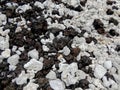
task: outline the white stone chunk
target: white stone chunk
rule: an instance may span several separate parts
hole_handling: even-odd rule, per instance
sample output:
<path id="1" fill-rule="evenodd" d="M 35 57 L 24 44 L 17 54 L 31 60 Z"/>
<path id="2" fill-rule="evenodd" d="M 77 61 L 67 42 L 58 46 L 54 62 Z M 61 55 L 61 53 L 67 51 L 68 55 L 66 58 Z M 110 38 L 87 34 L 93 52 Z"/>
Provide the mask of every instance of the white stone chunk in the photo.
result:
<path id="1" fill-rule="evenodd" d="M 62 0 L 62 2 L 66 3 L 73 6 L 74 7 L 78 6 L 80 4 L 80 0 Z"/>
<path id="2" fill-rule="evenodd" d="M 4 58 L 8 58 L 9 57 L 11 53 L 10 49 L 4 49 L 6 50 L 1 53 L 1 54 Z"/>
<path id="3" fill-rule="evenodd" d="M 51 79 L 56 79 L 57 77 L 56 78 L 56 73 L 55 72 L 51 70 L 46 76 L 46 78 Z"/>
<path id="4" fill-rule="evenodd" d="M 50 80 L 49 82 L 52 89 L 57 90 L 65 90 L 65 86 L 63 82 L 59 79 L 55 79 L 57 80 Z"/>
<path id="5" fill-rule="evenodd" d="M 104 76 L 107 71 L 102 65 L 97 64 L 94 71 L 94 76 L 99 79 L 100 79 Z"/>
<path id="6" fill-rule="evenodd" d="M 10 48 L 9 47 L 9 42 L 7 37 L 5 38 L 1 36 L 0 37 L 0 49 L 2 50 Z"/>
<path id="7" fill-rule="evenodd" d="M 61 78 L 66 84 L 68 86 L 72 84 L 75 84 L 78 80 L 80 78 L 75 75 L 77 73 L 78 69 L 77 63 L 72 63 L 72 64 L 64 66 L 63 69 L 63 71 L 61 75 Z M 62 64 L 60 67 L 61 70 L 62 66 Z"/>
<path id="8" fill-rule="evenodd" d="M 43 63 L 39 61 L 38 61 L 35 59 L 31 59 L 29 62 L 24 65 L 24 68 L 28 70 L 29 71 L 33 70 L 35 72 L 36 74 L 36 72 L 41 70 L 43 66 Z"/>
<path id="9" fill-rule="evenodd" d="M 7 59 L 7 62 L 11 65 L 17 65 L 19 61 L 19 57 L 20 59 L 19 55 L 15 54 L 16 55 L 13 55 Z"/>
<path id="10" fill-rule="evenodd" d="M 70 50 L 66 45 L 63 49 L 63 54 L 67 56 L 68 55 L 70 54 Z"/>
<path id="11" fill-rule="evenodd" d="M 103 84 L 105 87 L 109 87 L 110 85 L 110 83 L 105 76 L 101 79 L 103 80 Z"/>
<path id="12" fill-rule="evenodd" d="M 39 85 L 32 82 L 29 82 L 24 88 L 23 86 L 23 90 L 38 90 L 36 89 L 40 86 Z"/>
<path id="13" fill-rule="evenodd" d="M 49 51 L 49 48 L 45 45 L 42 46 L 43 50 L 44 51 Z"/>
<path id="14" fill-rule="evenodd" d="M 1 14 L 0 12 L 0 27 L 2 24 L 6 24 L 6 22 L 7 18 L 5 14 Z"/>
<path id="15" fill-rule="evenodd" d="M 28 56 L 32 58 L 37 59 L 39 58 L 39 54 L 37 50 L 35 49 L 32 50 L 28 52 Z"/>
<path id="16" fill-rule="evenodd" d="M 23 5 L 18 7 L 16 10 L 17 11 L 21 10 L 20 13 L 25 12 L 27 10 L 32 9 L 32 8 L 29 4 L 25 4 Z"/>
<path id="17" fill-rule="evenodd" d="M 23 47 L 19 47 L 19 49 L 20 51 L 24 51 L 25 50 L 24 47 L 23 45 Z"/>
<path id="18" fill-rule="evenodd" d="M 79 77 L 79 80 L 84 79 L 86 78 L 87 74 L 81 70 L 79 70 L 76 72 L 76 76 Z"/>
<path id="19" fill-rule="evenodd" d="M 112 67 L 112 62 L 110 61 L 105 61 L 104 63 L 104 67 L 107 69 L 111 69 Z"/>
<path id="20" fill-rule="evenodd" d="M 37 1 L 33 4 L 36 6 L 42 8 L 40 9 L 44 9 L 44 6 L 41 2 Z"/>
<path id="21" fill-rule="evenodd" d="M 13 71 L 17 68 L 16 67 L 15 65 L 9 65 L 9 71 Z"/>
<path id="22" fill-rule="evenodd" d="M 12 49 L 13 53 L 14 52 L 17 50 L 17 46 L 13 46 Z"/>
<path id="23" fill-rule="evenodd" d="M 28 80 L 27 74 L 26 76 L 25 71 L 22 71 L 20 75 L 15 79 L 17 85 L 21 85 L 27 83 L 27 78 Z"/>

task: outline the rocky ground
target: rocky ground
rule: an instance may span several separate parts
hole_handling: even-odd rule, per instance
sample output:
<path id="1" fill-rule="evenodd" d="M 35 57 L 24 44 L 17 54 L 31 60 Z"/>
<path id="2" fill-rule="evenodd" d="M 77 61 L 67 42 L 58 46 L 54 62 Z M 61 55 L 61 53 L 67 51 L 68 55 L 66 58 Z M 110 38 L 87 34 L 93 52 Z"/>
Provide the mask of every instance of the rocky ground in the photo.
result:
<path id="1" fill-rule="evenodd" d="M 120 90 L 120 0 L 0 0 L 0 90 Z"/>

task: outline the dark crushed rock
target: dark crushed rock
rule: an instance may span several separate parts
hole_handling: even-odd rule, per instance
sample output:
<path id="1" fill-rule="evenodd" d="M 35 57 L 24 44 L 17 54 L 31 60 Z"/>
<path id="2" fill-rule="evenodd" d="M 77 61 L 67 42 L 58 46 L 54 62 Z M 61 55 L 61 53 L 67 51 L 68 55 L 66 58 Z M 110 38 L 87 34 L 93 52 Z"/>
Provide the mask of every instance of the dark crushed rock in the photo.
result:
<path id="1" fill-rule="evenodd" d="M 99 34 L 105 34 L 105 32 L 104 25 L 100 19 L 95 19 L 93 23 L 94 28 L 96 29 Z"/>
<path id="2" fill-rule="evenodd" d="M 86 6 L 85 5 L 87 1 L 88 0 L 84 0 L 80 1 L 80 3 L 82 6 Z"/>
<path id="3" fill-rule="evenodd" d="M 81 56 L 81 58 L 78 62 L 78 68 L 80 69 L 84 67 L 89 66 L 91 63 L 92 65 L 92 60 L 87 56 Z"/>
<path id="4" fill-rule="evenodd" d="M 115 49 L 118 53 L 120 50 L 120 45 L 117 45 Z"/>
<path id="5" fill-rule="evenodd" d="M 114 11 L 110 9 L 109 8 L 106 12 L 107 15 L 111 15 L 114 14 Z"/>
<path id="6" fill-rule="evenodd" d="M 76 90 L 74 89 L 80 87 L 84 90 L 89 88 L 88 84 L 89 86 L 89 81 L 88 83 L 87 79 L 82 79 L 77 83 L 66 87 L 67 89 Z"/>
<path id="7" fill-rule="evenodd" d="M 113 36 L 119 36 L 119 35 L 114 29 L 110 29 L 109 32 L 110 35 Z"/>
<path id="8" fill-rule="evenodd" d="M 107 5 L 111 5 L 116 4 L 116 1 L 108 0 L 107 0 L 106 4 L 107 2 Z"/>
<path id="9" fill-rule="evenodd" d="M 88 43 L 88 44 L 92 42 L 93 41 L 96 45 L 97 43 L 97 41 L 95 37 L 86 37 L 88 38 L 84 38 L 86 39 L 86 43 Z"/>
<path id="10" fill-rule="evenodd" d="M 115 81 L 116 81 L 113 75 L 108 72 L 104 75 L 108 78 L 106 79 L 109 80 L 109 78 Z"/>
<path id="11" fill-rule="evenodd" d="M 72 40 L 74 37 L 74 36 L 78 35 L 78 32 L 74 31 L 76 30 L 71 27 L 67 27 L 69 28 L 65 29 L 63 35 L 66 36 L 70 37 Z"/>
<path id="12" fill-rule="evenodd" d="M 116 19 L 112 18 L 109 19 L 109 24 L 112 23 L 117 26 L 119 23 Z"/>
<path id="13" fill-rule="evenodd" d="M 77 57 L 80 52 L 80 48 L 76 47 L 77 48 L 72 48 L 71 50 L 71 54 L 76 57 Z"/>
<path id="14" fill-rule="evenodd" d="M 67 45 L 70 40 L 70 38 L 68 37 L 65 38 L 63 37 L 59 38 L 55 38 L 53 41 L 53 44 L 54 46 L 57 50 L 61 50 Z"/>
<path id="15" fill-rule="evenodd" d="M 120 9 L 116 6 L 112 6 L 112 7 L 113 10 L 117 10 Z"/>

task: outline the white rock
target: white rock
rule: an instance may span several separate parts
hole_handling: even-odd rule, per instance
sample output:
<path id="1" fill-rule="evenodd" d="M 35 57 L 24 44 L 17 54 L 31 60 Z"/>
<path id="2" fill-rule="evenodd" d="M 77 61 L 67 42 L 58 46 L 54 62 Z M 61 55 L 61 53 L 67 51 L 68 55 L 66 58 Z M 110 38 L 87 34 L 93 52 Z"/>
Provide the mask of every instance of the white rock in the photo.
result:
<path id="1" fill-rule="evenodd" d="M 19 47 L 19 49 L 20 51 L 24 51 L 25 50 L 24 47 L 23 45 L 23 47 Z"/>
<path id="2" fill-rule="evenodd" d="M 16 9 L 17 13 L 19 11 L 20 13 L 25 12 L 27 10 L 32 9 L 32 8 L 29 4 L 25 4 L 21 6 L 20 6 Z M 20 11 L 18 10 L 22 10 Z"/>
<path id="3" fill-rule="evenodd" d="M 42 46 L 43 50 L 44 51 L 49 51 L 49 48 L 45 45 Z"/>
<path id="4" fill-rule="evenodd" d="M 114 74 L 115 74 L 117 70 L 116 69 L 115 67 L 112 67 L 110 70 L 111 73 Z"/>
<path id="5" fill-rule="evenodd" d="M 101 79 L 103 80 L 103 84 L 105 87 L 109 87 L 110 85 L 110 83 L 105 76 Z"/>
<path id="6" fill-rule="evenodd" d="M 110 61 L 105 61 L 104 63 L 104 67 L 107 69 L 111 69 L 112 67 L 112 62 Z"/>
<path id="7" fill-rule="evenodd" d="M 5 37 L 0 36 L 0 49 L 2 50 L 10 48 L 9 47 L 9 41 L 7 37 L 3 38 Z"/>
<path id="8" fill-rule="evenodd" d="M 8 58 L 9 57 L 11 53 L 10 49 L 4 49 L 6 50 L 1 53 L 1 54 L 4 58 Z"/>
<path id="9" fill-rule="evenodd" d="M 13 46 L 12 49 L 13 53 L 14 52 L 17 50 L 17 46 Z"/>
<path id="10" fill-rule="evenodd" d="M 44 9 L 44 6 L 41 2 L 37 1 L 33 4 L 36 6 L 42 8 L 40 9 Z"/>
<path id="11" fill-rule="evenodd" d="M 37 50 L 35 49 L 32 50 L 28 52 L 28 56 L 32 58 L 37 59 L 39 58 L 39 54 Z"/>
<path id="12" fill-rule="evenodd" d="M 7 59 L 7 62 L 11 65 L 17 65 L 19 61 L 19 57 L 20 59 L 19 55 L 15 54 L 16 55 L 13 55 Z"/>
<path id="13" fill-rule="evenodd" d="M 61 78 L 66 84 L 68 86 L 72 84 L 75 84 L 79 79 L 80 78 L 76 76 L 76 71 L 77 73 L 78 69 L 77 63 L 72 63 L 69 65 L 62 65 L 61 64 L 60 69 L 64 70 L 63 71 L 61 75 Z M 61 67 L 64 66 L 63 68 Z"/>
<path id="14" fill-rule="evenodd" d="M 75 7 L 79 5 L 80 4 L 80 0 L 62 0 L 62 2 L 66 3 Z"/>
<path id="15" fill-rule="evenodd" d="M 43 66 L 43 63 L 39 61 L 38 61 L 35 59 L 31 59 L 29 62 L 24 65 L 24 68 L 28 70 L 29 71 L 33 70 L 35 72 L 36 74 L 36 72 L 41 70 Z"/>
<path id="16" fill-rule="evenodd" d="M 86 78 L 87 74 L 81 70 L 79 70 L 76 72 L 76 76 L 79 77 L 79 80 L 84 79 Z"/>
<path id="17" fill-rule="evenodd" d="M 36 89 L 40 86 L 39 85 L 32 82 L 29 82 L 24 88 L 23 86 L 23 90 L 38 90 Z"/>
<path id="18" fill-rule="evenodd" d="M 89 84 L 89 88 L 93 90 L 95 90 L 95 85 L 91 84 Z"/>
<path id="19" fill-rule="evenodd" d="M 18 49 L 16 52 L 16 54 L 21 55 L 21 53 Z"/>
<path id="20" fill-rule="evenodd" d="M 52 41 L 55 37 L 53 33 L 50 33 L 49 36 Z"/>
<path id="21" fill-rule="evenodd" d="M 49 82 L 52 89 L 57 90 L 65 90 L 65 86 L 63 82 L 59 79 L 55 79 L 57 80 L 50 80 Z"/>
<path id="22" fill-rule="evenodd" d="M 101 80 L 99 79 L 94 79 L 93 82 L 93 84 L 99 88 L 103 88 L 102 89 L 105 87 L 101 84 Z M 96 88 L 95 90 L 97 90 Z M 98 90 L 99 90 L 99 89 L 98 88 Z"/>
<path id="23" fill-rule="evenodd" d="M 55 72 L 51 70 L 46 76 L 46 78 L 51 79 L 56 79 L 57 77 L 56 78 L 56 73 Z"/>
<path id="24" fill-rule="evenodd" d="M 22 71 L 20 75 L 15 79 L 17 85 L 21 85 L 27 83 L 27 78 L 28 80 L 27 74 L 26 76 L 25 71 Z"/>
<path id="25" fill-rule="evenodd" d="M 94 76 L 99 79 L 100 79 L 104 76 L 107 71 L 102 65 L 97 64 L 94 71 Z"/>
<path id="26" fill-rule="evenodd" d="M 84 90 L 81 88 L 77 88 L 74 90 Z"/>
<path id="27" fill-rule="evenodd" d="M 63 54 L 65 55 L 69 55 L 70 54 L 70 50 L 66 45 L 63 49 Z"/>
<path id="28" fill-rule="evenodd" d="M 7 23 L 6 22 L 7 18 L 5 14 L 1 14 L 0 12 L 0 26 L 3 24 Z M 5 23 L 4 23 L 4 22 L 5 22 Z"/>
<path id="29" fill-rule="evenodd" d="M 9 65 L 9 71 L 13 71 L 17 68 L 16 67 L 15 65 Z"/>

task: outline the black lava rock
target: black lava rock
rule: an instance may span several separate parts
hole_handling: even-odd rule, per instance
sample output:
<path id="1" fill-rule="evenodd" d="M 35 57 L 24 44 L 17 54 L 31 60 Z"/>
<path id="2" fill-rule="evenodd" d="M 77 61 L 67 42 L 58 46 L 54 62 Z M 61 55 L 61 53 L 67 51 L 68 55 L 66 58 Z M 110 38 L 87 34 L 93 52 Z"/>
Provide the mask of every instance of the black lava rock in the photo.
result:
<path id="1" fill-rule="evenodd" d="M 119 23 L 116 19 L 112 18 L 109 19 L 109 24 L 112 23 L 117 26 Z"/>
<path id="2" fill-rule="evenodd" d="M 89 81 L 86 79 L 81 79 L 79 82 L 78 86 L 82 88 L 83 89 L 88 89 L 89 87 Z"/>
<path id="3" fill-rule="evenodd" d="M 107 15 L 110 15 L 115 14 L 113 13 L 115 12 L 110 9 L 109 9 L 106 11 Z"/>
<path id="4" fill-rule="evenodd" d="M 120 45 L 117 45 L 115 49 L 118 53 L 120 50 Z"/>
<path id="5" fill-rule="evenodd" d="M 111 5 L 116 4 L 116 1 L 107 0 L 107 3 L 106 1 L 107 5 Z"/>
<path id="6" fill-rule="evenodd" d="M 104 34 L 105 33 L 104 26 L 104 25 L 100 19 L 95 19 L 93 23 L 94 28 L 96 29 L 99 34 Z"/>
<path id="7" fill-rule="evenodd" d="M 96 30 L 100 28 L 103 28 L 104 26 L 104 25 L 100 19 L 95 19 L 93 23 L 93 25 Z"/>
<path id="8" fill-rule="evenodd" d="M 81 56 L 81 58 L 78 62 L 78 68 L 80 69 L 84 67 L 89 66 L 91 63 L 92 65 L 92 60 L 87 56 Z"/>
<path id="9" fill-rule="evenodd" d="M 112 36 L 119 36 L 119 35 L 114 29 L 110 29 L 109 34 Z"/>

